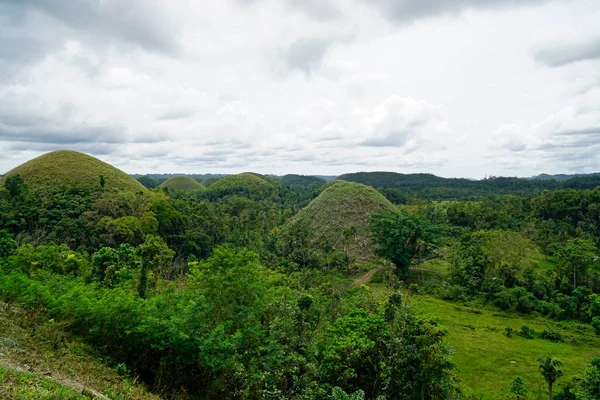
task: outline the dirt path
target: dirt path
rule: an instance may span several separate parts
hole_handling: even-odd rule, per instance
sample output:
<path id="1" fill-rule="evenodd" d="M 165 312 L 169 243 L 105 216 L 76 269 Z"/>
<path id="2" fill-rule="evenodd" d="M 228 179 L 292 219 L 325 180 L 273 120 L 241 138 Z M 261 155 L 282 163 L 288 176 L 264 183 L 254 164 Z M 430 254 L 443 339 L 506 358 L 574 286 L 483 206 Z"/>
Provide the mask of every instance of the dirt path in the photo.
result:
<path id="1" fill-rule="evenodd" d="M 0 366 L 22 373 L 29 373 L 40 377 L 49 379 L 63 386 L 69 387 L 85 396 L 93 399 L 110 400 L 107 396 L 78 382 L 69 379 L 58 377 L 53 377 L 49 372 L 43 373 L 37 372 L 32 370 L 25 365 L 23 367 L 13 362 L 4 359 L 0 359 Z"/>
<path id="2" fill-rule="evenodd" d="M 364 275 L 358 278 L 352 283 L 351 287 L 355 287 L 364 284 L 368 283 L 374 274 L 381 270 L 383 267 L 380 266 L 372 269 Z"/>

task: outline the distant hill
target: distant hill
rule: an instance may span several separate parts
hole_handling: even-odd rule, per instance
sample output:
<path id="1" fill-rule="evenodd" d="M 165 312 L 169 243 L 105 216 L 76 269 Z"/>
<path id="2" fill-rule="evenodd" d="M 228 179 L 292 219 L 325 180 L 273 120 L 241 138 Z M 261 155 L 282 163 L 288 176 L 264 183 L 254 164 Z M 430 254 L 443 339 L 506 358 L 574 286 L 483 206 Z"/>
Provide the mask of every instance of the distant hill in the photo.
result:
<path id="1" fill-rule="evenodd" d="M 207 187 L 223 178 L 215 176 L 210 176 L 212 177 L 205 178 L 205 179 L 201 181 L 201 184 L 206 187 Z"/>
<path id="2" fill-rule="evenodd" d="M 336 251 L 344 251 L 359 262 L 371 262 L 377 259 L 374 253 L 373 243 L 370 238 L 369 219 L 371 214 L 384 211 L 397 211 L 396 207 L 377 191 L 371 187 L 356 183 L 343 181 L 335 181 L 307 206 L 288 222 L 282 234 L 282 241 L 303 227 L 311 234 L 310 245 L 316 248 L 322 248 L 326 244 Z"/>
<path id="3" fill-rule="evenodd" d="M 20 175 L 28 187 L 34 190 L 45 188 L 62 188 L 66 189 L 77 188 L 82 188 L 94 190 L 102 190 L 101 179 L 104 183 L 104 190 L 146 191 L 147 189 L 139 182 L 122 171 L 96 158 L 80 152 L 65 150 L 61 150 L 44 154 L 21 165 L 6 173 L 0 181 L 1 185 L 9 176 Z"/>
<path id="4" fill-rule="evenodd" d="M 290 174 L 282 176 L 280 180 L 281 184 L 285 186 L 296 185 L 311 187 L 315 188 L 321 186 L 327 182 L 323 179 L 318 177 L 313 176 Z"/>
<path id="5" fill-rule="evenodd" d="M 361 172 L 341 175 L 337 179 L 365 184 L 380 189 L 391 200 L 396 202 L 409 197 L 415 197 L 427 199 L 449 199 L 476 200 L 492 195 L 525 194 L 537 194 L 544 190 L 565 189 L 592 189 L 600 185 L 600 175 L 576 177 L 563 181 L 509 177 L 491 177 L 481 180 L 472 180 L 461 178 L 444 178 L 429 174 L 404 174 L 392 172 Z"/>
<path id="6" fill-rule="evenodd" d="M 546 174 L 541 174 L 533 177 L 530 179 L 544 180 L 548 180 L 565 181 L 569 180 L 573 178 L 588 177 L 596 177 L 600 176 L 600 172 L 594 172 L 596 173 L 584 174 L 552 174 L 554 175 Z"/>
<path id="7" fill-rule="evenodd" d="M 159 186 L 159 184 L 157 180 L 152 177 L 148 175 L 144 175 L 136 178 L 139 182 L 143 184 L 146 188 L 151 189 L 155 188 L 155 187 Z"/>
<path id="8" fill-rule="evenodd" d="M 206 188 L 205 194 L 213 198 L 219 198 L 231 195 L 235 195 L 258 199 L 266 198 L 271 196 L 275 190 L 274 186 L 269 183 L 267 179 L 269 179 L 257 174 L 247 172 L 239 174 L 225 177 L 212 184 Z"/>
<path id="9" fill-rule="evenodd" d="M 197 181 L 188 176 L 178 176 L 169 179 L 158 186 L 165 189 L 176 191 L 184 191 L 203 190 L 206 188 Z"/>

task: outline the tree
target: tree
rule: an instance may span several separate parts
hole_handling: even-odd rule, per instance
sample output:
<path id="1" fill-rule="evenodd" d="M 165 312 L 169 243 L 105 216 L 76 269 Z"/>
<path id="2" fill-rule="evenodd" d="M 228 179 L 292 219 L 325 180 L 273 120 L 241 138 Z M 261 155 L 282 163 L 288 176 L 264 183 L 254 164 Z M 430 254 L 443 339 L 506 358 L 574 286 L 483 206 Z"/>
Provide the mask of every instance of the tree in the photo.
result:
<path id="1" fill-rule="evenodd" d="M 429 251 L 433 235 L 433 229 L 431 224 L 428 220 L 417 214 L 383 212 L 372 215 L 370 222 L 371 233 L 374 241 L 378 246 L 376 249 L 377 254 L 392 262 L 397 268 L 397 272 L 400 277 L 406 277 L 410 266 L 417 258 L 424 255 Z"/>
<path id="2" fill-rule="evenodd" d="M 522 397 L 520 396 L 526 396 L 527 392 L 526 384 L 520 376 L 516 376 L 512 382 L 510 388 L 510 392 L 514 394 L 518 400 Z"/>
<path id="3" fill-rule="evenodd" d="M 156 272 L 157 269 L 164 268 L 169 263 L 170 263 L 175 254 L 167 245 L 160 236 L 152 235 L 147 235 L 143 244 L 138 247 L 136 251 L 141 260 L 140 277 L 138 285 L 138 292 L 141 298 L 145 298 L 147 289 L 148 272 Z"/>
<path id="4" fill-rule="evenodd" d="M 4 183 L 5 188 L 9 193 L 11 198 L 17 197 L 27 189 L 26 185 L 24 181 L 19 174 L 13 176 L 7 177 Z"/>
<path id="5" fill-rule="evenodd" d="M 600 358 L 595 358 L 591 360 L 591 364 L 585 371 L 583 375 L 579 384 L 579 389 L 577 393 L 578 398 L 585 400 L 592 399 L 596 399 L 600 398 Z"/>
<path id="6" fill-rule="evenodd" d="M 559 368 L 562 366 L 562 362 L 557 359 L 549 357 L 537 359 L 540 364 L 538 368 L 540 372 L 548 384 L 549 400 L 553 400 L 553 394 L 552 390 L 554 382 L 563 375 L 563 371 Z"/>
<path id="7" fill-rule="evenodd" d="M 581 239 L 578 238 L 570 240 L 559 248 L 556 254 L 559 271 L 565 278 L 572 274 L 573 285 L 573 289 L 577 289 L 577 282 L 585 277 L 597 258 L 597 250 L 593 241 L 588 239 Z"/>

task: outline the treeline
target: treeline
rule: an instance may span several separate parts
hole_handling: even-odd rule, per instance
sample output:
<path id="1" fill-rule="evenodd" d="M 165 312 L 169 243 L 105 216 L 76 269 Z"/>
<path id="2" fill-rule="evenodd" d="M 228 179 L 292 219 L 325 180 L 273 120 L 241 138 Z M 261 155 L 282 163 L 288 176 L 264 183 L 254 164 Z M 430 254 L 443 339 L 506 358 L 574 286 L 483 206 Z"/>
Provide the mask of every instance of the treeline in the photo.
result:
<path id="1" fill-rule="evenodd" d="M 600 185 L 600 175 L 577 176 L 563 181 L 540 179 L 531 179 L 511 177 L 491 177 L 481 180 L 472 180 L 460 178 L 444 178 L 429 174 L 403 174 L 391 172 L 361 172 L 341 175 L 338 179 L 365 184 L 380 189 L 384 195 L 397 204 L 403 204 L 414 198 L 434 200 L 479 200 L 491 195 L 534 195 L 546 190 L 571 189 L 592 189 Z"/>

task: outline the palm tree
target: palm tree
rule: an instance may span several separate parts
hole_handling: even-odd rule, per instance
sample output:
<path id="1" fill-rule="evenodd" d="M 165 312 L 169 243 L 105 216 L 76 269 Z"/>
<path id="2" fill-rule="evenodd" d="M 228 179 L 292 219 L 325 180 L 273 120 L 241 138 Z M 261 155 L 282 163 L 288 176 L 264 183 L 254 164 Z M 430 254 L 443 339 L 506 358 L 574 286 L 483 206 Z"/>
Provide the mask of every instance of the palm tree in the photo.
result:
<path id="1" fill-rule="evenodd" d="M 548 384 L 549 396 L 549 400 L 553 400 L 553 396 L 552 387 L 555 381 L 563 375 L 563 371 L 559 369 L 562 365 L 562 362 L 557 359 L 549 357 L 538 359 L 540 372 L 547 382 Z"/>

